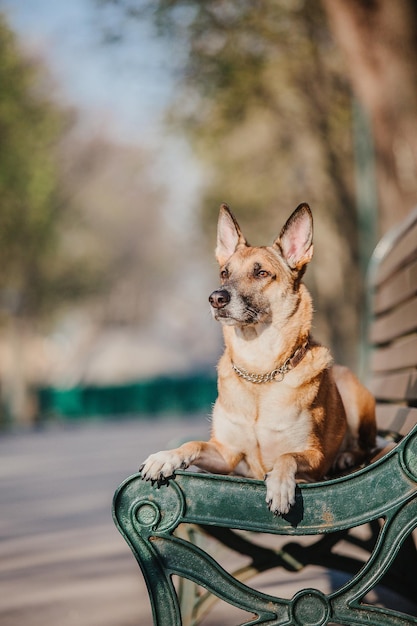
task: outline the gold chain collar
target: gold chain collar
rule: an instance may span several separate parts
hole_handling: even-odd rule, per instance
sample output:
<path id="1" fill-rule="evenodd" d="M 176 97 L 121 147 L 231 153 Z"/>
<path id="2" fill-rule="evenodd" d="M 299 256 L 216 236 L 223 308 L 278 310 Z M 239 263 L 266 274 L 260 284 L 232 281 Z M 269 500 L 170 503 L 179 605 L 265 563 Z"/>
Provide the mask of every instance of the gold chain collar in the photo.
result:
<path id="1" fill-rule="evenodd" d="M 238 376 L 250 382 L 257 384 L 267 383 L 272 381 L 281 382 L 284 378 L 286 373 L 297 366 L 304 357 L 309 347 L 309 340 L 304 344 L 295 350 L 292 356 L 287 359 L 282 366 L 264 374 L 257 374 L 248 372 L 243 368 L 239 367 L 232 362 L 232 368 Z"/>

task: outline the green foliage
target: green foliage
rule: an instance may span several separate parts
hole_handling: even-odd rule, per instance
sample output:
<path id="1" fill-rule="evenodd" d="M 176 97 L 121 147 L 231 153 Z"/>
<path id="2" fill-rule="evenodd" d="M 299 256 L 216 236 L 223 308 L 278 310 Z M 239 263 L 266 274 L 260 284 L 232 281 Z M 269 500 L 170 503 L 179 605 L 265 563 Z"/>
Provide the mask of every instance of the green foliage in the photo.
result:
<path id="1" fill-rule="evenodd" d="M 57 242 L 57 227 L 59 223 L 62 198 L 60 198 L 57 147 L 67 121 L 67 115 L 49 100 L 41 89 L 43 75 L 39 67 L 25 58 L 20 51 L 15 37 L 6 24 L 5 20 L 0 16 L 0 250 L 0 279 L 1 303 L 7 311 L 24 315 L 34 315 L 39 311 L 48 290 L 48 277 L 51 273 Z"/>

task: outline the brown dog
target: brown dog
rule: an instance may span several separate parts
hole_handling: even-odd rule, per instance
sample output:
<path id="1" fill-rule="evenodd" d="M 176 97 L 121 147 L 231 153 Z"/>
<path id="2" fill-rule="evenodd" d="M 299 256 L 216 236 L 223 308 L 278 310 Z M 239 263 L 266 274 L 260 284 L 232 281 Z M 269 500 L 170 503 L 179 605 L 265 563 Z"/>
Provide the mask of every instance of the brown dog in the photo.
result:
<path id="1" fill-rule="evenodd" d="M 218 227 L 216 257 L 220 266 L 221 287 L 209 297 L 214 318 L 223 324 L 225 351 L 218 364 L 218 397 L 213 410 L 212 435 L 208 442 L 189 442 L 174 450 L 160 452 L 149 456 L 141 468 L 143 479 L 163 482 L 173 475 L 176 469 L 195 464 L 202 469 L 217 473 L 234 473 L 267 481 L 266 501 L 273 514 L 286 514 L 295 500 L 296 480 L 320 480 L 335 466 L 344 469 L 363 461 L 375 444 L 375 405 L 373 397 L 347 368 L 331 366 L 332 360 L 328 349 L 314 342 L 310 336 L 312 313 L 311 297 L 301 279 L 313 252 L 312 235 L 313 225 L 311 212 L 307 204 L 301 204 L 290 217 L 273 245 L 269 247 L 251 247 L 243 236 L 238 224 L 226 205 L 221 206 Z"/>

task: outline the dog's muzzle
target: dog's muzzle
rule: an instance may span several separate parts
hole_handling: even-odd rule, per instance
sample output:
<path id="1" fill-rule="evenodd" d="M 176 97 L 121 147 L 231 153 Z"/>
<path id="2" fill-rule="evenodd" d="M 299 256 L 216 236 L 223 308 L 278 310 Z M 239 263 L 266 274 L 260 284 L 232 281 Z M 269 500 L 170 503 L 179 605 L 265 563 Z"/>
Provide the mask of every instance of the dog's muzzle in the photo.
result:
<path id="1" fill-rule="evenodd" d="M 212 307 L 216 309 L 220 309 L 224 307 L 229 303 L 231 298 L 230 294 L 227 290 L 223 289 L 218 289 L 213 292 L 209 297 L 209 301 Z"/>

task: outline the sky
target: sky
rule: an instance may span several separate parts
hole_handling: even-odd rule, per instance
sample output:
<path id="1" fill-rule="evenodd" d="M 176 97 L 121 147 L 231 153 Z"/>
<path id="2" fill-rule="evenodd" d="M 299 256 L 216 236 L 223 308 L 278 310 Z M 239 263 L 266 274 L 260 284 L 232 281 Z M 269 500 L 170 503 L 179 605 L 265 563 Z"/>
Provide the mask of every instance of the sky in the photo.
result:
<path id="1" fill-rule="evenodd" d="M 46 62 L 58 87 L 58 92 L 64 100 L 81 108 L 93 120 L 103 120 L 119 138 L 127 140 L 153 141 L 161 132 L 161 119 L 165 108 L 173 94 L 176 85 L 175 76 L 182 59 L 180 49 L 173 50 L 160 38 L 156 36 L 155 29 L 150 20 L 129 20 L 121 24 L 120 14 L 111 9 L 103 10 L 97 7 L 95 0 L 72 0 L 68 3 L 55 0 L 0 0 L 0 9 L 5 12 L 11 26 L 19 35 L 23 46 L 39 55 Z M 124 35 L 120 43 L 104 43 L 104 33 L 121 25 Z"/>
<path id="2" fill-rule="evenodd" d="M 195 231 L 198 226 L 194 221 L 202 180 L 202 171 L 185 138 L 168 132 L 164 119 L 164 114 L 178 87 L 178 76 L 186 54 L 184 45 L 158 37 L 152 19 L 134 20 L 123 20 L 123 14 L 110 6 L 106 9 L 99 8 L 97 0 L 0 0 L 0 11 L 5 12 L 9 25 L 17 34 L 23 47 L 39 56 L 48 68 L 56 85 L 56 96 L 64 102 L 76 106 L 79 112 L 79 126 L 83 132 L 94 134 L 103 130 L 110 138 L 151 148 L 155 156 L 153 170 L 157 182 L 162 181 L 169 191 L 166 210 L 170 217 L 175 214 L 175 219 L 168 220 L 176 232 Z M 123 32 L 123 39 L 118 43 L 104 43 L 104 34 L 110 32 Z"/>

